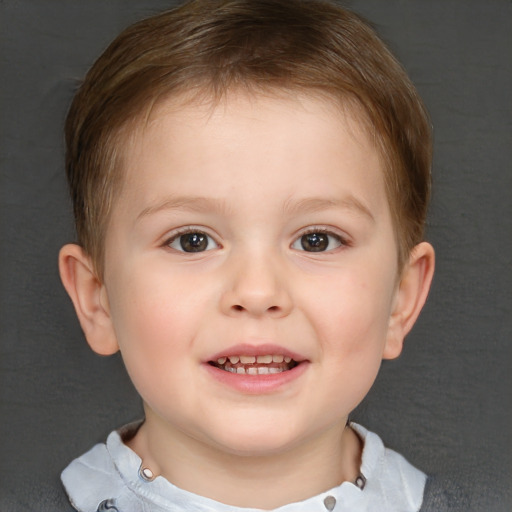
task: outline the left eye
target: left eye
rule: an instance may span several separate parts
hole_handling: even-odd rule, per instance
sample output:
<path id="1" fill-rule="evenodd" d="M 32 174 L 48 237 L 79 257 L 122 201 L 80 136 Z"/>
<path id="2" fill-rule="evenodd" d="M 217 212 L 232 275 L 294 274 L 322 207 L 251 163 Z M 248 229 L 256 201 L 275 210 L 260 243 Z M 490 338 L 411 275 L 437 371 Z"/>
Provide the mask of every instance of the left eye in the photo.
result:
<path id="1" fill-rule="evenodd" d="M 343 245 L 342 238 L 329 232 L 315 231 L 314 232 L 306 233 L 300 237 L 292 244 L 292 248 L 298 250 L 310 252 L 323 252 L 335 249 Z"/>
<path id="2" fill-rule="evenodd" d="M 169 241 L 167 245 L 173 249 L 181 252 L 194 253 L 207 251 L 218 247 L 217 243 L 207 234 L 199 231 L 190 232 L 179 234 Z"/>

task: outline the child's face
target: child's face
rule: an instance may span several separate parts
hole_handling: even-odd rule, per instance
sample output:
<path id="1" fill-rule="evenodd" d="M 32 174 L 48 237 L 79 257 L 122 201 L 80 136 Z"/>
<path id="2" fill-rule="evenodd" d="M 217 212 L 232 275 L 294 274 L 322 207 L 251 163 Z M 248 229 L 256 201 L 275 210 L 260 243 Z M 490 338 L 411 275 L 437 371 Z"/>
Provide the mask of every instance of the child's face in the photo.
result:
<path id="1" fill-rule="evenodd" d="M 104 290 L 115 333 L 129 373 L 145 404 L 148 418 L 173 431 L 228 452 L 251 454 L 274 453 L 316 439 L 339 427 L 372 386 L 382 358 L 398 355 L 400 344 L 389 334 L 397 291 L 397 251 L 380 159 L 357 119 L 320 100 L 304 97 L 299 100 L 260 97 L 251 99 L 234 94 L 217 107 L 168 103 L 159 108 L 126 156 L 126 179 L 107 231 Z M 227 371 L 227 362 L 236 370 L 242 357 L 262 356 L 259 365 L 242 365 L 241 374 Z M 285 364 L 288 356 L 297 363 Z"/>

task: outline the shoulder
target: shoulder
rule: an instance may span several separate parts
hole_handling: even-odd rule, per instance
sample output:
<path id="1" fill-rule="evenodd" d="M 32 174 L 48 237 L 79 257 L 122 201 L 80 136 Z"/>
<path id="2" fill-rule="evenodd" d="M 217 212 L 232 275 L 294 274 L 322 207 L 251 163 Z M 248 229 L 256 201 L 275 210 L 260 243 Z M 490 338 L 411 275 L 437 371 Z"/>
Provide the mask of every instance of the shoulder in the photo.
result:
<path id="1" fill-rule="evenodd" d="M 363 473 L 368 472 L 367 480 L 370 485 L 370 474 L 372 478 L 372 490 L 374 494 L 374 499 L 387 504 L 389 511 L 405 510 L 413 512 L 446 512 L 454 510 L 468 510 L 470 501 L 461 486 L 451 479 L 437 476 L 427 475 L 412 465 L 400 454 L 393 450 L 386 448 L 378 435 L 368 431 L 359 425 L 351 424 L 352 428 L 360 435 L 364 442 L 363 456 L 361 469 Z M 382 505 L 379 510 L 383 510 Z"/>
<path id="2" fill-rule="evenodd" d="M 460 486 L 453 481 L 448 479 L 444 479 L 434 476 L 429 476 L 426 483 L 423 502 L 420 512 L 442 512 L 454 510 L 466 510 L 469 505 L 467 497 Z"/>
<path id="3" fill-rule="evenodd" d="M 351 427 L 356 431 L 363 441 L 364 445 L 362 454 L 361 471 L 366 480 L 364 493 L 370 506 L 378 506 L 380 511 L 387 511 L 418 512 L 422 504 L 427 475 L 415 467 L 400 454 L 393 450 L 386 448 L 378 435 L 369 431 L 357 424 L 351 423 Z"/>
<path id="4" fill-rule="evenodd" d="M 101 503 L 108 503 L 113 496 L 120 497 L 126 496 L 130 500 L 132 506 L 137 502 L 136 497 L 130 492 L 119 467 L 120 459 L 115 452 L 122 448 L 122 441 L 118 432 L 114 431 L 109 436 L 106 444 L 102 443 L 96 445 L 83 455 L 71 462 L 61 474 L 61 479 L 71 504 L 78 512 L 96 512 L 101 509 Z"/>

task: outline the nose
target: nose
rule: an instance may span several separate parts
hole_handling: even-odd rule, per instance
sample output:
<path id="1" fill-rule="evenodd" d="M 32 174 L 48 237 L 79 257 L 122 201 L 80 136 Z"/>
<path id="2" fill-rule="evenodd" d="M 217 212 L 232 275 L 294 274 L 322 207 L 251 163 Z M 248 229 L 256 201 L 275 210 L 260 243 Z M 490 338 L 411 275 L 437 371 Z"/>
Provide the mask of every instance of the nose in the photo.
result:
<path id="1" fill-rule="evenodd" d="M 275 318 L 288 316 L 292 309 L 292 299 L 289 288 L 290 283 L 284 266 L 277 255 L 253 254 L 249 255 L 245 254 L 240 256 L 237 261 L 226 262 L 226 271 L 228 276 L 225 282 L 226 286 L 221 299 L 221 308 L 224 313 L 233 316 L 247 315 L 253 317 L 269 316 Z"/>

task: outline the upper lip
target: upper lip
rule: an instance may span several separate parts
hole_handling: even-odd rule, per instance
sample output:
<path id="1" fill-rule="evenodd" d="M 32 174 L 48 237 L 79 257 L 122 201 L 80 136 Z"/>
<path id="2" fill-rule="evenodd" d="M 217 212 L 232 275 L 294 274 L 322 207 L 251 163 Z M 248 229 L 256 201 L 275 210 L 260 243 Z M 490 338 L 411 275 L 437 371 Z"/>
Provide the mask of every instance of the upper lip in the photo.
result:
<path id="1" fill-rule="evenodd" d="M 210 356 L 206 361 L 217 361 L 219 358 L 233 356 L 252 356 L 277 355 L 281 355 L 286 356 L 297 362 L 306 361 L 305 357 L 295 352 L 278 345 L 266 343 L 260 344 L 249 344 L 245 343 L 231 346 Z"/>

